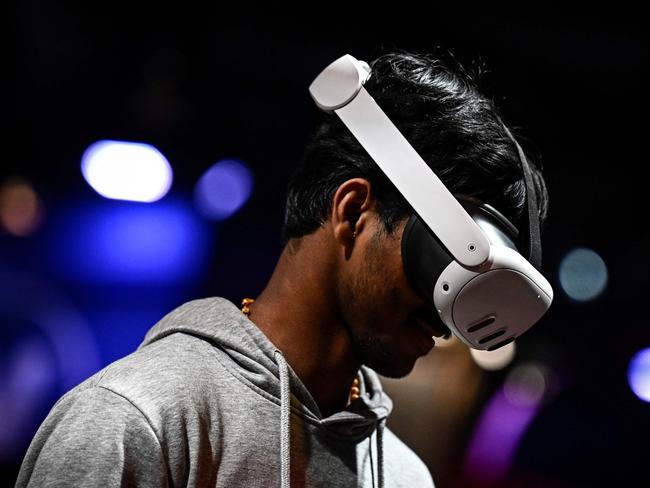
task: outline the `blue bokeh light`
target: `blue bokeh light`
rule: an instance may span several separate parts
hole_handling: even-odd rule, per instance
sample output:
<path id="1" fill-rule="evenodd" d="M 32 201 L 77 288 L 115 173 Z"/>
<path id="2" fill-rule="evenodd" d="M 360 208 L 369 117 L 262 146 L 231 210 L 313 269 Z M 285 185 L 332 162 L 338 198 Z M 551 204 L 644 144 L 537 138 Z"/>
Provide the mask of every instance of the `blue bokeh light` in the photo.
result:
<path id="1" fill-rule="evenodd" d="M 207 218 L 217 220 L 224 220 L 230 217 L 244 205 L 250 196 L 253 188 L 253 177 L 251 172 L 245 164 L 236 160 L 222 160 L 210 167 L 201 177 L 195 187 L 195 202 L 200 212 Z"/>
<path id="2" fill-rule="evenodd" d="M 51 263 L 58 274 L 74 281 L 98 283 L 121 283 L 166 285 L 194 280 L 205 268 L 205 262 L 212 244 L 212 234 L 188 204 L 180 201 L 167 201 L 145 206 L 136 203 L 104 201 L 105 203 L 89 206 L 77 206 L 59 214 L 60 219 L 53 224 L 55 234 L 52 239 L 53 259 Z"/>
<path id="3" fill-rule="evenodd" d="M 628 382 L 632 390 L 638 398 L 646 402 L 650 402 L 650 348 L 646 348 L 638 352 L 632 359 L 629 364 L 628 371 Z"/>
<path id="4" fill-rule="evenodd" d="M 574 300 L 582 302 L 592 300 L 599 296 L 606 287 L 608 280 L 608 272 L 606 264 L 600 256 L 592 250 L 584 248 L 580 248 L 572 251 L 563 259 L 560 265 L 559 275 L 561 287 L 567 295 Z"/>
<path id="5" fill-rule="evenodd" d="M 56 288 L 36 275 L 0 269 L 0 323 L 3 327 L 3 341 L 0 358 L 0 417 L 3 423 L 0 433 L 0 461 L 22 457 L 36 428 L 51 405 L 53 400 L 97 371 L 100 366 L 98 349 L 93 332 L 84 314 Z"/>
<path id="6" fill-rule="evenodd" d="M 170 189 L 173 178 L 171 166 L 165 157 L 154 147 L 148 144 L 107 140 L 103 140 L 90 145 L 82 156 L 81 169 L 84 177 L 90 186 L 102 196 L 112 199 L 146 202 L 156 201 L 163 197 Z"/>

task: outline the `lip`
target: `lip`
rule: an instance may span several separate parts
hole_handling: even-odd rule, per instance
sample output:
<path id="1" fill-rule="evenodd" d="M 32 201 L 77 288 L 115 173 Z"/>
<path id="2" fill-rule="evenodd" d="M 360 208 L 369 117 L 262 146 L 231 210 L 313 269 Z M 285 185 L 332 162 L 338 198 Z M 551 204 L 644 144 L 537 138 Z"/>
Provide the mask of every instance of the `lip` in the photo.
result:
<path id="1" fill-rule="evenodd" d="M 407 323 L 414 332 L 417 340 L 418 348 L 423 355 L 427 353 L 435 346 L 434 334 L 432 333 L 432 329 L 426 322 L 420 319 L 411 316 Z"/>
<path id="2" fill-rule="evenodd" d="M 418 348 L 424 354 L 428 353 L 434 346 L 435 342 L 433 337 L 428 330 L 419 325 L 416 321 L 413 320 L 409 322 L 410 327 L 414 332 L 417 340 Z"/>

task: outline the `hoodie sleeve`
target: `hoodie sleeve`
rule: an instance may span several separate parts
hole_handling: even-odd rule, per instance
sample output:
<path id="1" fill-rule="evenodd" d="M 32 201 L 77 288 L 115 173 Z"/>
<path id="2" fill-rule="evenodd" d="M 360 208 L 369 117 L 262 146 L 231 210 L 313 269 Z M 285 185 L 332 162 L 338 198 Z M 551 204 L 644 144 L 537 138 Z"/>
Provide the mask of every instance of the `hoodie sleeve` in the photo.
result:
<path id="1" fill-rule="evenodd" d="M 16 483 L 16 487 L 39 486 L 94 486 L 117 487 L 121 486 L 158 487 L 168 486 L 167 468 L 161 446 L 155 433 L 145 416 L 127 399 L 103 387 L 91 387 L 62 399 L 52 410 L 37 432 L 26 454 Z"/>

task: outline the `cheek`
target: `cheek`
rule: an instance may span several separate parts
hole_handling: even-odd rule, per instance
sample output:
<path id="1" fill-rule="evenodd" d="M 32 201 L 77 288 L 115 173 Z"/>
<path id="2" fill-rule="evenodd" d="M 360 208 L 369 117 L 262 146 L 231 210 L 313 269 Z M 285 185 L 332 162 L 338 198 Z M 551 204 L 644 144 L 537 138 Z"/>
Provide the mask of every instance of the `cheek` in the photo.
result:
<path id="1" fill-rule="evenodd" d="M 383 273 L 387 272 L 378 267 L 374 256 L 366 255 L 363 260 L 359 260 L 358 265 L 348 267 L 339 284 L 339 302 L 344 321 L 357 333 L 367 334 L 372 329 L 383 319 L 385 320 L 386 310 L 393 308 L 396 301 L 396 295 L 392 289 L 390 281 Z"/>
<path id="2" fill-rule="evenodd" d="M 349 323 L 353 325 L 375 320 L 378 305 L 385 301 L 384 295 L 385 290 L 381 282 L 372 272 L 365 271 L 363 272 L 352 272 L 343 285 L 343 302 L 346 306 L 344 307 Z"/>
<path id="3" fill-rule="evenodd" d="M 394 246 L 385 246 L 384 251 L 368 258 L 366 269 L 359 275 L 364 277 L 356 281 L 357 292 L 365 297 L 364 301 L 367 306 L 363 307 L 367 318 L 372 322 L 367 325 L 375 329 L 391 330 L 403 322 L 410 311 L 412 304 L 407 292 L 399 248 L 395 249 Z"/>
<path id="4" fill-rule="evenodd" d="M 339 285 L 341 310 L 344 314 L 344 320 L 352 327 L 359 331 L 363 330 L 367 333 L 374 331 L 378 333 L 393 331 L 402 325 L 417 304 L 417 297 L 408 284 L 404 273 L 401 254 L 401 231 L 397 230 L 393 236 L 371 236 L 352 258 Z"/>

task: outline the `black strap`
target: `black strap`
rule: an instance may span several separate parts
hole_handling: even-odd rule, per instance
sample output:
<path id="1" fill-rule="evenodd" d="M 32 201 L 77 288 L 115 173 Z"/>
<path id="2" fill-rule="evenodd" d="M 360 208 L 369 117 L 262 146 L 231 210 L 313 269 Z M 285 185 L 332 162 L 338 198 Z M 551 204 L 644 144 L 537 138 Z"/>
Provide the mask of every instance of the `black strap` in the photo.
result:
<path id="1" fill-rule="evenodd" d="M 527 212 L 527 216 L 528 224 L 521 236 L 521 244 L 527 255 L 528 260 L 537 270 L 541 269 L 541 260 L 542 256 L 541 249 L 540 226 L 537 197 L 534 185 L 532 171 L 523 150 L 509 130 L 506 125 L 501 122 L 507 134 L 515 145 L 520 159 L 525 184 L 526 194 L 526 203 L 524 211 Z"/>

